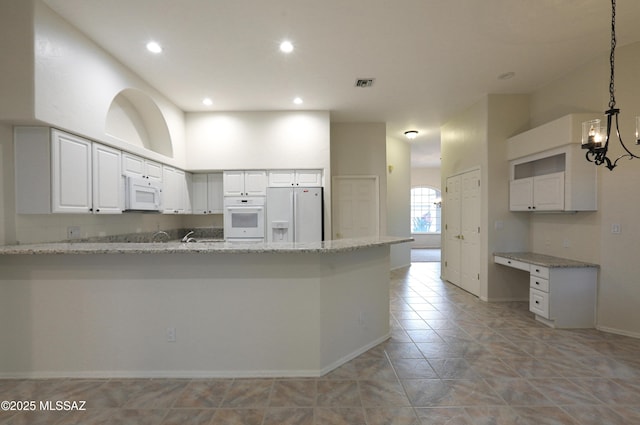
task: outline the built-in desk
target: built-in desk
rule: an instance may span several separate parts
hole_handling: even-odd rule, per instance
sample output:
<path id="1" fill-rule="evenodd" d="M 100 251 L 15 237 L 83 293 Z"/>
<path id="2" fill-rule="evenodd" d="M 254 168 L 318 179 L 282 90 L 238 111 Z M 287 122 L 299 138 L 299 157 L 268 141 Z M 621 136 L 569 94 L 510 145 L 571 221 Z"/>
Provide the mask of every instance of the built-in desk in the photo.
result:
<path id="1" fill-rule="evenodd" d="M 534 313 L 537 320 L 551 327 L 566 328 L 591 328 L 595 327 L 596 315 L 597 274 L 600 265 L 529 252 L 520 252 L 516 253 L 494 253 L 494 259 L 495 263 L 529 272 L 530 291 L 529 302 L 530 311 Z"/>

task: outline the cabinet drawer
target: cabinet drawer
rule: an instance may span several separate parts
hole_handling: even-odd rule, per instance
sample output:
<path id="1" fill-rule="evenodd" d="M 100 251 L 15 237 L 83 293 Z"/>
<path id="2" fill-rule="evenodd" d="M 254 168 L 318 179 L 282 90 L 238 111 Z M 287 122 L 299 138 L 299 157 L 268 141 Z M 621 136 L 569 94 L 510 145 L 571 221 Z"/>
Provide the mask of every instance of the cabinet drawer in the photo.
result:
<path id="1" fill-rule="evenodd" d="M 549 292 L 549 280 L 547 279 L 542 278 L 538 276 L 534 276 L 533 273 L 530 277 L 530 288 L 534 288 L 547 293 Z"/>
<path id="2" fill-rule="evenodd" d="M 545 279 L 549 279 L 549 268 L 532 264 L 530 267 L 530 271 L 532 275 L 538 276 Z"/>
<path id="3" fill-rule="evenodd" d="M 538 315 L 547 319 L 550 319 L 549 314 L 549 294 L 530 287 L 530 292 L 529 307 L 530 311 Z"/>
<path id="4" fill-rule="evenodd" d="M 529 263 L 527 263 L 507 258 L 506 257 L 494 256 L 494 262 L 500 264 L 522 270 L 529 271 L 531 267 Z"/>

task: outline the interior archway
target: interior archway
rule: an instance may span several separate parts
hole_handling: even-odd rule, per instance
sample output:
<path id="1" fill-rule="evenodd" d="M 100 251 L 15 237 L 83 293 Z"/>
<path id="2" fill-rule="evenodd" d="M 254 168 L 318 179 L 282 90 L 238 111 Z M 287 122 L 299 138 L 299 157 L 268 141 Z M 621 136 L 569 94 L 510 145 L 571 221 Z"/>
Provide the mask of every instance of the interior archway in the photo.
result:
<path id="1" fill-rule="evenodd" d="M 155 152 L 173 158 L 173 149 L 169 130 L 161 110 L 149 96 L 140 90 L 128 88 L 121 91 L 113 99 L 108 112 L 106 122 L 106 134 L 123 141 Z"/>

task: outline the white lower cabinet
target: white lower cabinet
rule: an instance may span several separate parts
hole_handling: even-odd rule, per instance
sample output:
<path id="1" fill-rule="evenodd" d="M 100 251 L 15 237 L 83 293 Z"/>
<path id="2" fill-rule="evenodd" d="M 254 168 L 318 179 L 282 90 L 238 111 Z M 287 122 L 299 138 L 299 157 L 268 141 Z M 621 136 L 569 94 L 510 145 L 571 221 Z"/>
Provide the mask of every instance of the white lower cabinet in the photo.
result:
<path id="1" fill-rule="evenodd" d="M 536 315 L 537 320 L 549 326 L 561 328 L 594 328 L 596 320 L 597 267 L 567 267 L 563 266 L 553 267 L 546 267 L 496 255 L 493 259 L 496 263 L 522 270 L 529 271 L 529 310 Z"/>

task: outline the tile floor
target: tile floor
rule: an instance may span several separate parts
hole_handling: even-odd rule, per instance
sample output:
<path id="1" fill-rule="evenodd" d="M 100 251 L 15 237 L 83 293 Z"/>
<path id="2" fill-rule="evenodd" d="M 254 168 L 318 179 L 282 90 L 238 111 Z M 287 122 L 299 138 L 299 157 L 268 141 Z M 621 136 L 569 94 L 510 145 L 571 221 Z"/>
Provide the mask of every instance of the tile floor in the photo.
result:
<path id="1" fill-rule="evenodd" d="M 78 412 L 40 411 L 24 413 L 0 412 L 0 424 L 59 425 L 133 424 L 140 425 L 294 424 L 401 425 L 447 424 L 618 425 L 640 424 L 640 340 L 589 330 L 554 330 L 535 323 L 525 303 L 486 303 L 439 279 L 439 263 L 415 263 L 410 269 L 393 272 L 391 279 L 392 338 L 327 375 L 317 379 L 113 379 L 0 380 L 0 400 L 54 400 L 86 401 L 87 410 Z"/>

